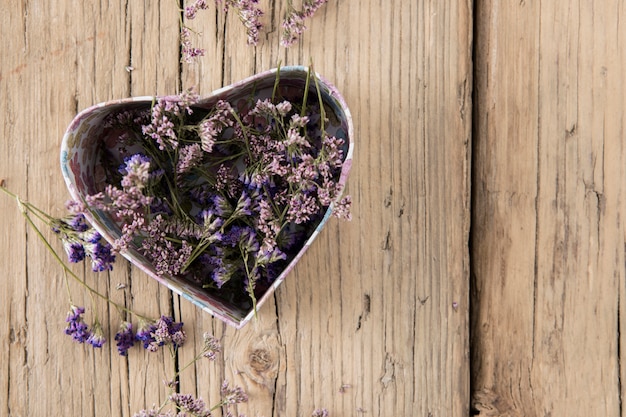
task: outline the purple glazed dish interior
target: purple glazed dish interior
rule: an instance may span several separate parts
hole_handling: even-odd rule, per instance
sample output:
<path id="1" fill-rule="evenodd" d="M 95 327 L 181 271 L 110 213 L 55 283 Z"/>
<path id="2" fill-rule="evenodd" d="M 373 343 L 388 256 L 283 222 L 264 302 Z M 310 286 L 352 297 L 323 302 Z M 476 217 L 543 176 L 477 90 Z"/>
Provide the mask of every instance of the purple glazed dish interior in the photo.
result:
<path id="1" fill-rule="evenodd" d="M 79 113 L 71 123 L 64 136 L 61 149 L 61 169 L 72 199 L 85 202 L 85 197 L 102 191 L 106 184 L 105 173 L 100 162 L 103 152 L 114 153 L 118 146 L 119 132 L 115 132 L 103 122 L 111 114 L 131 109 L 150 109 L 154 102 L 155 97 L 137 97 L 97 104 Z M 344 140 L 344 160 L 338 180 L 340 186 L 344 187 L 351 165 L 353 150 L 353 129 L 351 116 L 344 100 L 335 87 L 316 74 L 317 83 L 306 83 L 310 71 L 307 67 L 294 66 L 266 71 L 218 90 L 196 103 L 194 107 L 209 110 L 220 100 L 228 101 L 234 107 L 251 97 L 265 99 L 272 96 L 277 78 L 277 71 L 280 71 L 278 87 L 283 95 L 302 96 L 307 84 L 309 89 L 308 96 L 316 98 L 320 95 L 328 122 L 324 127 L 328 134 Z M 227 323 L 239 328 L 246 324 L 256 313 L 252 307 L 233 303 L 181 277 L 158 274 L 153 266 L 136 248 L 130 247 L 121 254 L 135 265 L 159 282 L 204 310 Z M 256 309 L 260 308 L 298 261 L 328 220 L 333 208 L 332 203 L 318 223 L 312 225 L 306 240 L 299 250 L 288 262 L 282 271 L 257 300 Z M 108 242 L 113 242 L 121 236 L 121 225 L 104 212 L 91 208 L 85 214 L 89 222 Z"/>

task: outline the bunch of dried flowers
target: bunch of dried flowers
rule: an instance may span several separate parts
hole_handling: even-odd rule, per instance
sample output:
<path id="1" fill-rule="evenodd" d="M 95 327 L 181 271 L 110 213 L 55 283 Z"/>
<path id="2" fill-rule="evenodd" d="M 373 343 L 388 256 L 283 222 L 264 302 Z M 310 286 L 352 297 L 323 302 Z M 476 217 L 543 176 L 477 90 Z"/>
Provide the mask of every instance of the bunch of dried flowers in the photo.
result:
<path id="1" fill-rule="evenodd" d="M 118 136 L 115 152 L 103 152 L 101 162 L 107 173 L 106 186 L 101 192 L 87 196 L 81 210 L 99 210 L 108 214 L 121 225 L 121 236 L 106 250 L 112 255 L 133 248 L 139 251 L 154 267 L 158 275 L 176 276 L 242 308 L 255 307 L 257 297 L 268 288 L 297 253 L 332 203 L 334 216 L 350 219 L 350 196 L 340 198 L 343 190 L 338 181 L 344 158 L 344 140 L 326 133 L 323 103 L 307 99 L 307 93 L 297 103 L 276 95 L 267 99 L 252 98 L 234 104 L 221 100 L 209 109 L 195 105 L 199 98 L 189 90 L 180 95 L 159 98 L 150 109 L 125 110 L 108 116 L 104 124 Z"/>

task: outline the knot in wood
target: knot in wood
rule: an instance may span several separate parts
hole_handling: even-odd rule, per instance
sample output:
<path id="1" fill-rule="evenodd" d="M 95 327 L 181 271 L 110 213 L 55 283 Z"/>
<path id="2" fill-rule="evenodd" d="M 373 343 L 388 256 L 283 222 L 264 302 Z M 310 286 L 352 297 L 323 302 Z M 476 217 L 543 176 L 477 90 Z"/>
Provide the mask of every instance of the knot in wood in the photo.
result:
<path id="1" fill-rule="evenodd" d="M 260 348 L 252 350 L 249 354 L 249 358 L 250 367 L 256 372 L 261 373 L 265 372 L 269 370 L 273 367 L 274 360 L 273 356 L 269 350 Z"/>

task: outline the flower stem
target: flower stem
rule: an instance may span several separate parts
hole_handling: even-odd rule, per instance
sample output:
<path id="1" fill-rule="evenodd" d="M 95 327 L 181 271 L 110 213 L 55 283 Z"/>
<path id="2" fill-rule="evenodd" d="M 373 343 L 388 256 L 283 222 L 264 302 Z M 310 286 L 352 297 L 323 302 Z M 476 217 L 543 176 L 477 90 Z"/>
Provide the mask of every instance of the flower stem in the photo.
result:
<path id="1" fill-rule="evenodd" d="M 148 318 L 138 314 L 124 306 L 115 302 L 95 289 L 90 286 L 81 279 L 68 267 L 37 226 L 31 217 L 30 213 L 32 213 L 38 218 L 48 224 L 45 220 L 36 214 L 39 213 L 43 213 L 46 218 L 52 218 L 31 204 L 23 201 L 15 194 L 9 191 L 4 187 L 0 185 L 0 190 L 4 191 L 7 194 L 16 199 L 19 208 L 28 223 L 43 243 L 63 269 L 65 276 L 66 284 L 71 303 L 71 297 L 67 276 L 68 274 L 76 281 L 91 293 L 92 297 L 94 295 L 106 301 L 117 308 L 128 313 L 133 314 L 141 318 L 147 319 Z"/>

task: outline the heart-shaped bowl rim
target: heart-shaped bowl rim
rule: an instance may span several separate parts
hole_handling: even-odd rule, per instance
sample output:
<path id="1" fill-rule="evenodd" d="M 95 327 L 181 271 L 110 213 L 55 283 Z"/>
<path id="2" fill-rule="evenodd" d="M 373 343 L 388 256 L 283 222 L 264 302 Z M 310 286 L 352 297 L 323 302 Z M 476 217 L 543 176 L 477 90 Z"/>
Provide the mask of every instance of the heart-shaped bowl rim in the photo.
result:
<path id="1" fill-rule="evenodd" d="M 151 106 L 158 97 L 142 96 L 109 101 L 94 105 L 78 113 L 66 130 L 61 144 L 61 167 L 64 179 L 72 199 L 76 201 L 84 201 L 84 190 L 94 179 L 84 175 L 83 169 L 90 170 L 93 177 L 98 151 L 87 152 L 105 138 L 97 134 L 103 134 L 102 120 L 109 114 L 122 108 Z M 177 294 L 187 299 L 208 313 L 237 328 L 243 327 L 257 312 L 253 309 L 246 311 L 196 287 L 178 277 L 158 275 L 146 258 L 132 247 L 121 254 L 150 276 Z M 232 100 L 252 87 L 256 90 L 262 90 L 262 86 L 269 87 L 274 85 L 278 74 L 280 82 L 302 84 L 313 72 L 307 66 L 286 66 L 265 71 L 214 91 L 210 94 L 201 98 L 196 105 L 210 107 L 219 100 Z M 313 73 L 317 82 L 308 89 L 319 88 L 324 105 L 329 106 L 341 122 L 346 147 L 345 156 L 338 183 L 344 187 L 351 167 L 354 146 L 354 131 L 351 114 L 343 97 L 333 85 L 317 73 Z M 258 310 L 282 282 L 317 236 L 325 224 L 333 210 L 332 203 L 321 220 L 300 250 L 257 301 L 256 308 Z M 90 209 L 85 212 L 86 219 L 107 241 L 112 242 L 120 236 L 119 226 L 103 213 Z"/>

